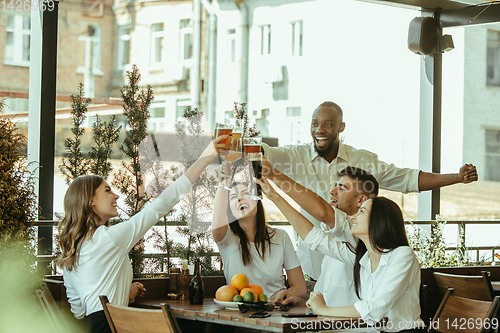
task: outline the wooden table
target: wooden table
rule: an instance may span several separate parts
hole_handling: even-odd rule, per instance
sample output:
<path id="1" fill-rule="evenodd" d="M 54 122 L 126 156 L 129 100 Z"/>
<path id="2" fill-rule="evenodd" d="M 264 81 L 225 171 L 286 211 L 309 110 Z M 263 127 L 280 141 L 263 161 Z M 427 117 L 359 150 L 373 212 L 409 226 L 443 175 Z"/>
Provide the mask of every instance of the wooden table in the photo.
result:
<path id="1" fill-rule="evenodd" d="M 207 323 L 211 323 L 228 326 L 259 330 L 269 332 L 286 332 L 330 330 L 334 329 L 345 330 L 349 330 L 363 328 L 367 331 L 373 332 L 375 330 L 371 328 L 366 328 L 366 324 L 356 318 L 351 318 L 331 317 L 321 316 L 309 318 L 287 318 L 280 316 L 283 312 L 278 310 L 270 311 L 271 316 L 267 318 L 250 318 L 249 315 L 257 311 L 249 311 L 243 314 L 238 310 L 226 309 L 218 305 L 211 299 L 205 299 L 204 304 L 200 305 L 192 305 L 187 301 L 181 301 L 166 299 L 150 299 L 148 300 L 139 300 L 134 303 L 134 306 L 139 307 L 156 309 L 160 309 L 160 304 L 164 303 L 168 303 L 172 308 L 176 318 Z M 305 312 L 307 307 L 292 307 L 291 312 Z"/>

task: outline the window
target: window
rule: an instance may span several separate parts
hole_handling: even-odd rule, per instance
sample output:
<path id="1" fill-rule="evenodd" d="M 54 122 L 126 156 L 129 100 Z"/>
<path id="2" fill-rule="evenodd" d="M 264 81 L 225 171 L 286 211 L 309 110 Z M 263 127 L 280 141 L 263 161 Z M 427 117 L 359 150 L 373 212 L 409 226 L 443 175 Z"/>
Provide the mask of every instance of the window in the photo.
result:
<path id="1" fill-rule="evenodd" d="M 29 16 L 15 15 L 7 15 L 7 25 L 6 29 L 7 35 L 5 47 L 5 63 L 10 65 L 29 66 L 30 54 L 30 36 L 31 22 Z"/>
<path id="2" fill-rule="evenodd" d="M 193 29 L 189 19 L 185 19 L 180 21 L 181 24 L 180 29 L 180 50 L 181 60 L 188 60 L 192 59 L 192 37 Z"/>
<path id="3" fill-rule="evenodd" d="M 190 99 L 181 99 L 176 101 L 176 119 L 181 118 L 183 115 L 186 108 L 191 105 L 191 103 Z"/>
<path id="4" fill-rule="evenodd" d="M 260 130 L 262 138 L 263 137 L 269 137 L 269 122 L 267 118 L 268 118 L 269 114 L 269 109 L 261 109 L 260 112 L 260 118 L 259 115 L 259 111 L 254 109 L 253 114 L 256 118 L 255 120 L 255 124 L 257 129 Z"/>
<path id="5" fill-rule="evenodd" d="M 166 123 L 165 114 L 166 105 L 164 101 L 160 101 L 156 102 L 153 102 L 150 107 L 150 114 L 151 118 L 149 119 L 148 120 L 148 131 L 152 132 L 159 131 L 165 128 L 166 127 Z"/>
<path id="6" fill-rule="evenodd" d="M 302 56 L 303 38 L 303 22 L 301 21 L 296 21 L 298 22 L 293 22 L 291 23 L 292 33 L 292 56 Z"/>
<path id="7" fill-rule="evenodd" d="M 298 144 L 302 142 L 300 140 L 301 134 L 300 130 L 301 126 L 301 107 L 286 107 L 286 120 L 288 125 L 289 131 L 289 144 Z"/>
<path id="8" fill-rule="evenodd" d="M 488 30 L 487 39 L 487 85 L 500 86 L 500 31 L 496 31 Z"/>
<path id="9" fill-rule="evenodd" d="M 78 36 L 78 40 L 85 42 L 84 55 L 85 55 L 84 66 L 79 66 L 76 71 L 77 73 L 82 74 L 88 73 L 90 71 L 95 75 L 101 75 L 105 74 L 101 70 L 101 27 L 97 25 L 87 25 L 87 34 Z"/>
<path id="10" fill-rule="evenodd" d="M 163 43 L 164 29 L 164 23 L 156 23 L 151 25 L 151 64 L 159 64 L 162 60 Z"/>
<path id="11" fill-rule="evenodd" d="M 500 181 L 500 167 L 499 169 L 500 161 L 500 130 L 486 130 L 485 137 L 486 148 L 486 152 L 485 156 L 486 160 L 485 180 L 496 181 Z"/>
<path id="12" fill-rule="evenodd" d="M 261 55 L 264 55 L 271 54 L 271 27 L 270 25 L 260 26 L 261 32 Z"/>
<path id="13" fill-rule="evenodd" d="M 226 48 L 229 61 L 233 63 L 236 61 L 236 33 L 235 29 L 229 29 L 227 33 L 227 39 Z"/>
<path id="14" fill-rule="evenodd" d="M 118 33 L 118 69 L 125 69 L 126 65 L 130 64 L 130 43 L 131 35 L 130 37 L 131 26 L 129 25 L 119 26 Z"/>

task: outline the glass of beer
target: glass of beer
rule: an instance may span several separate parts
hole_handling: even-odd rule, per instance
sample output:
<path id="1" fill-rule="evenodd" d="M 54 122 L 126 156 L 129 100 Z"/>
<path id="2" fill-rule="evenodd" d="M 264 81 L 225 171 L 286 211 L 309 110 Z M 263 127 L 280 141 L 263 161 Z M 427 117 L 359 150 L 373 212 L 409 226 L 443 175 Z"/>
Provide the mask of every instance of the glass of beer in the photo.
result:
<path id="1" fill-rule="evenodd" d="M 215 139 L 216 138 L 223 135 L 227 135 L 232 134 L 233 130 L 232 126 L 231 125 L 228 120 L 223 121 L 225 122 L 219 123 L 215 123 L 215 127 L 214 134 L 213 138 Z M 224 143 L 225 145 L 229 145 L 230 141 L 230 137 L 226 139 L 225 139 L 220 143 Z"/>
<path id="2" fill-rule="evenodd" d="M 214 139 L 220 136 L 232 134 L 233 129 L 231 125 L 227 119 L 223 122 L 216 122 L 215 124 L 214 135 Z M 219 183 L 215 186 L 216 188 L 221 187 L 223 186 L 223 182 L 222 177 L 221 170 L 219 170 L 218 177 Z M 230 143 L 231 138 L 224 139 L 221 143 L 224 143 L 228 148 Z M 227 156 L 228 152 L 223 151 L 225 152 L 219 152 L 219 158 Z"/>
<path id="3" fill-rule="evenodd" d="M 253 179 L 255 178 L 260 179 L 262 170 L 262 156 L 261 149 L 262 137 L 244 137 L 243 140 L 243 146 L 245 157 L 247 161 L 249 166 L 251 191 L 250 192 L 250 199 L 255 200 L 261 200 L 262 198 L 261 188 L 260 185 L 256 184 Z"/>
<path id="4" fill-rule="evenodd" d="M 245 157 L 247 157 L 249 153 L 260 153 L 261 151 L 262 138 L 260 137 L 244 137 L 243 140 L 243 145 L 244 153 Z"/>
<path id="5" fill-rule="evenodd" d="M 254 178 L 260 179 L 262 171 L 262 153 L 260 152 L 258 153 L 248 153 L 247 157 L 249 165 L 250 179 L 250 184 L 251 188 L 249 197 L 253 200 L 262 200 L 262 191 L 260 185 L 255 183 Z"/>
<path id="6" fill-rule="evenodd" d="M 229 151 L 226 156 L 222 157 L 225 161 L 231 164 L 239 160 L 243 157 L 242 139 L 243 129 L 243 119 L 237 119 L 233 118 L 229 120 L 232 130 L 232 134 L 229 145 Z M 230 184 L 232 183 L 235 170 L 238 165 L 234 164 L 231 168 L 231 174 L 226 177 L 227 178 L 224 182 L 224 187 L 230 191 Z"/>

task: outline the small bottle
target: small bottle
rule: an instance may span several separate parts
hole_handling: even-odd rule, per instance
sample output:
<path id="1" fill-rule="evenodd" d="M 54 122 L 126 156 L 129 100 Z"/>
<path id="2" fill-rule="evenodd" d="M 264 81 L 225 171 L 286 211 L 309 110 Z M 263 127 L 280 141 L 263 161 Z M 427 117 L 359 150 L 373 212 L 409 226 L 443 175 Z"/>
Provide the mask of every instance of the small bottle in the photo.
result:
<path id="1" fill-rule="evenodd" d="M 204 283 L 201 276 L 200 267 L 200 259 L 196 259 L 195 262 L 195 269 L 194 276 L 191 280 L 189 284 L 189 299 L 191 304 L 203 304 L 204 296 Z"/>

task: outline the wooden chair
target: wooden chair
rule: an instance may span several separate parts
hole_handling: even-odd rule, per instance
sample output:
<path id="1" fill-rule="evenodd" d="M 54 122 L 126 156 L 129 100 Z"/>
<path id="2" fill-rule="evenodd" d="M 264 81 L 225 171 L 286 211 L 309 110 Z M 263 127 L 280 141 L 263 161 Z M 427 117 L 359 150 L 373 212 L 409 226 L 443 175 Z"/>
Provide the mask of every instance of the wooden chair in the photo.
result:
<path id="1" fill-rule="evenodd" d="M 43 310 L 48 320 L 50 326 L 53 332 L 60 333 L 65 333 L 71 331 L 68 325 L 65 320 L 63 315 L 58 305 L 52 295 L 46 284 L 42 283 L 40 289 L 36 289 L 35 292 L 39 300 Z"/>
<path id="2" fill-rule="evenodd" d="M 480 301 L 454 296 L 454 288 L 449 288 L 442 301 L 428 328 L 428 332 L 439 332 L 446 333 L 450 332 L 471 333 L 483 333 L 489 331 L 490 329 L 494 330 L 496 325 L 492 323 L 493 317 L 497 321 L 496 314 L 500 301 L 500 297 L 495 297 L 494 302 Z"/>
<path id="3" fill-rule="evenodd" d="M 180 328 L 175 318 L 169 305 L 165 304 L 161 304 L 161 310 L 156 310 L 136 308 L 132 307 L 110 304 L 106 296 L 100 296 L 100 300 L 104 310 L 107 319 L 113 333 L 181 333 Z"/>
<path id="4" fill-rule="evenodd" d="M 492 301 L 495 294 L 487 271 L 482 271 L 480 276 L 459 275 L 436 272 L 430 270 L 434 281 L 434 286 L 438 292 L 441 299 L 443 298 L 449 288 L 455 288 L 455 296 L 484 301 Z"/>

